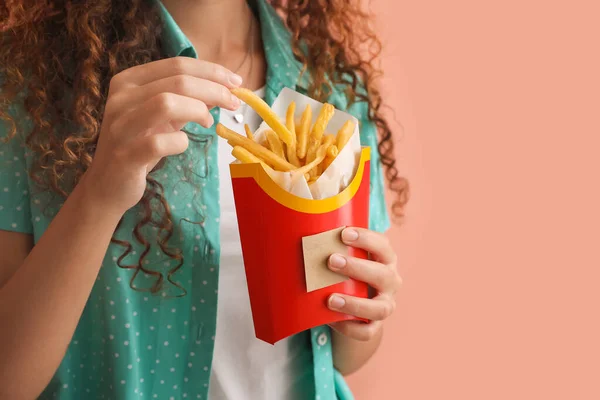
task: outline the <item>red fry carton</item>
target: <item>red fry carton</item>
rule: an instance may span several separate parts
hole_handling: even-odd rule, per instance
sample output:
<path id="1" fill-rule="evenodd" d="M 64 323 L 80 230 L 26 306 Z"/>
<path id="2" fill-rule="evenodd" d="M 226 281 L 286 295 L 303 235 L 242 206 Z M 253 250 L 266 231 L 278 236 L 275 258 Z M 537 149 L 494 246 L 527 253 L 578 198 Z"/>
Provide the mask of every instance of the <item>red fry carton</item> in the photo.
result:
<path id="1" fill-rule="evenodd" d="M 349 114 L 336 110 L 326 130 L 335 134 L 348 119 L 355 121 L 355 133 L 333 162 L 315 183 L 308 185 L 303 175 L 286 172 L 267 171 L 259 164 L 232 163 L 230 167 L 245 269 L 256 337 L 271 344 L 297 333 L 324 324 L 357 318 L 329 310 L 326 303 L 330 294 L 341 293 L 367 298 L 368 293 L 367 284 L 337 274 L 327 269 L 327 257 L 333 253 L 343 253 L 356 257 L 367 258 L 366 252 L 343 245 L 340 239 L 341 230 L 346 226 L 368 227 L 370 172 L 370 148 L 361 148 L 357 121 Z M 283 89 L 271 108 L 284 122 L 287 107 L 291 101 L 295 101 L 297 120 L 308 103 L 313 111 L 313 124 L 323 104 L 288 89 Z M 267 127 L 264 122 L 254 135 L 259 140 Z"/>

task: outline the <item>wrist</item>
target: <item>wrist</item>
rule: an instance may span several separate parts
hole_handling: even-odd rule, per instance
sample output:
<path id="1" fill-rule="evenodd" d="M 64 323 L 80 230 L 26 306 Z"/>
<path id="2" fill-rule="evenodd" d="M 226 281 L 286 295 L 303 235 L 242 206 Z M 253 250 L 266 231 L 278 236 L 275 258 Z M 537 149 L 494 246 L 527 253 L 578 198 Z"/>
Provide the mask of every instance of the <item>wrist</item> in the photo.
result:
<path id="1" fill-rule="evenodd" d="M 343 334 L 335 329 L 332 330 L 332 344 L 333 360 L 335 368 L 344 376 L 350 375 L 363 367 L 370 359 L 380 346 L 383 334 L 383 324 L 378 324 L 377 329 L 374 330 L 372 336 L 369 340 L 361 340 L 353 338 Z"/>
<path id="2" fill-rule="evenodd" d="M 96 187 L 88 172 L 86 172 L 74 190 L 70 197 L 77 205 L 78 209 L 79 209 L 88 216 L 105 219 L 107 223 L 112 223 L 116 226 L 126 210 L 122 210 L 112 204 L 97 193 Z"/>

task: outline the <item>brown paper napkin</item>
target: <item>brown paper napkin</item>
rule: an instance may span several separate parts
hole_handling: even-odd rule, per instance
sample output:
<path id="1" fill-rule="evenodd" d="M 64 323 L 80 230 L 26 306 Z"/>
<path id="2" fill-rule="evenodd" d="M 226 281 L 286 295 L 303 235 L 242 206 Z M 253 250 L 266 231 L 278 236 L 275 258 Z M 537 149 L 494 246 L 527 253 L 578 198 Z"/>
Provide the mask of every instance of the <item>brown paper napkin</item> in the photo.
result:
<path id="1" fill-rule="evenodd" d="M 346 227 L 342 227 L 310 236 L 302 237 L 304 264 L 307 288 L 307 292 L 309 292 L 342 282 L 350 278 L 334 272 L 328 268 L 327 263 L 329 256 L 334 253 L 338 253 L 344 255 L 348 255 L 348 248 L 341 240 L 341 232 Z"/>

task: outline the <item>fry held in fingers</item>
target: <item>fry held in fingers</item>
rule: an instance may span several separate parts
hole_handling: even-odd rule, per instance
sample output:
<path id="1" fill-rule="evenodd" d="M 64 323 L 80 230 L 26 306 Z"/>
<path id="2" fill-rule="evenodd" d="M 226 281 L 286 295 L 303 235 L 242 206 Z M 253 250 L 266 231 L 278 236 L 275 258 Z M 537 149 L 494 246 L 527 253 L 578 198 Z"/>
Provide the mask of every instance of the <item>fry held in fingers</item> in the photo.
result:
<path id="1" fill-rule="evenodd" d="M 295 142 L 296 138 L 280 120 L 278 116 L 274 113 L 267 103 L 250 90 L 243 88 L 236 88 L 231 90 L 233 94 L 250 106 L 277 134 L 283 142 L 289 145 Z"/>

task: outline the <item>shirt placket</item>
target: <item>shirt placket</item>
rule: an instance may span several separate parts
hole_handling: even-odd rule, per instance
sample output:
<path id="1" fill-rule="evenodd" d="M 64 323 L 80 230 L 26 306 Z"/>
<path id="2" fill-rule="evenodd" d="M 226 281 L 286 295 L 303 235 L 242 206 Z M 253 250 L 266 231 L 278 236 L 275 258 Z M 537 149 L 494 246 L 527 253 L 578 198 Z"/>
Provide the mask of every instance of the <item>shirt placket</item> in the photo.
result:
<path id="1" fill-rule="evenodd" d="M 215 126 L 219 121 L 219 108 L 214 108 L 211 112 L 216 124 L 210 130 L 202 129 L 197 138 L 201 142 L 199 160 L 194 172 L 197 177 L 199 194 L 197 200 L 201 209 L 201 221 L 195 225 L 193 238 L 194 244 L 192 255 L 192 283 L 190 311 L 189 352 L 190 378 L 183 384 L 188 386 L 188 392 L 196 394 L 191 398 L 207 398 L 211 366 L 214 348 L 216 327 L 220 248 L 220 217 L 218 156 Z"/>

